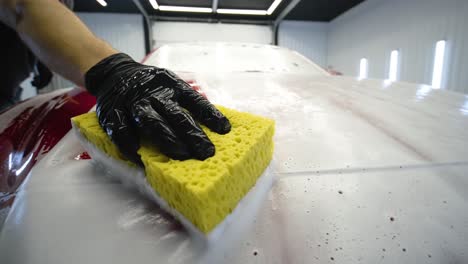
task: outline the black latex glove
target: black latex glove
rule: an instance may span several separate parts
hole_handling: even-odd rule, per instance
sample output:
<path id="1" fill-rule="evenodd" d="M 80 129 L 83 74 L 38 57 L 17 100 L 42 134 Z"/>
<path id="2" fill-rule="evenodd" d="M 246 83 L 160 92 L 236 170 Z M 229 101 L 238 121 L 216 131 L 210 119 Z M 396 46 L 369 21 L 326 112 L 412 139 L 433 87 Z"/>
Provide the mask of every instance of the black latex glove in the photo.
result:
<path id="1" fill-rule="evenodd" d="M 215 147 L 201 128 L 194 120 L 192 116 L 212 130 L 221 134 L 228 133 L 231 128 L 230 121 L 206 99 L 185 82 L 169 70 L 141 64 L 134 61 L 128 55 L 120 53 L 110 56 L 91 68 L 85 75 L 86 88 L 97 97 L 97 113 L 100 124 L 120 150 L 126 157 L 135 162 L 141 164 L 141 160 L 137 152 L 140 145 L 140 140 L 146 140 L 157 146 L 162 153 L 174 159 L 182 160 L 193 158 L 203 160 L 214 155 Z"/>
<path id="2" fill-rule="evenodd" d="M 48 85 L 51 81 L 53 74 L 44 64 L 39 61 L 37 61 L 34 71 L 34 77 L 32 81 L 31 80 L 31 84 L 39 90 L 43 88 Z"/>

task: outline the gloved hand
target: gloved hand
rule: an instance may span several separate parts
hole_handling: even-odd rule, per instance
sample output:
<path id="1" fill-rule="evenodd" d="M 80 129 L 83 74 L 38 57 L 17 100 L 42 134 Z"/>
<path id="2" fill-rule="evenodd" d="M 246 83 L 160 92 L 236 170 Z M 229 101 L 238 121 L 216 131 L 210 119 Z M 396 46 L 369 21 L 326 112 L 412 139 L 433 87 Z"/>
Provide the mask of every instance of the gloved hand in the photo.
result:
<path id="1" fill-rule="evenodd" d="M 119 53 L 104 59 L 90 69 L 85 75 L 86 88 L 97 97 L 97 113 L 100 124 L 122 153 L 132 161 L 141 164 L 141 160 L 137 152 L 141 140 L 147 141 L 157 146 L 162 153 L 174 159 L 182 160 L 193 158 L 203 160 L 214 155 L 215 147 L 193 117 L 213 131 L 222 134 L 228 133 L 231 128 L 229 120 L 207 100 L 172 72 L 166 69 L 149 66 L 138 63 L 125 54 Z"/>
<path id="2" fill-rule="evenodd" d="M 53 74 L 42 62 L 38 61 L 37 62 L 34 71 L 34 77 L 32 81 L 31 80 L 31 84 L 39 90 L 42 89 L 50 83 L 52 79 L 53 75 Z"/>

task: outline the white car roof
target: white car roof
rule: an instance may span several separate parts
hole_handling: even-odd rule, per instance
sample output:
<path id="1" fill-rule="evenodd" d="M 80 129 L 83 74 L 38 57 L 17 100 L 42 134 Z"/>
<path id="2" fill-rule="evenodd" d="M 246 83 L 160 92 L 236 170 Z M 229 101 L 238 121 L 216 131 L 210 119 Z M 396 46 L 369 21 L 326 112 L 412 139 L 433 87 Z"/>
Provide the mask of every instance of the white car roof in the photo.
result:
<path id="1" fill-rule="evenodd" d="M 210 73 L 243 72 L 288 73 L 295 74 L 306 73 L 310 75 L 328 74 L 323 69 L 302 55 L 294 51 L 277 46 L 246 43 L 212 42 L 194 42 L 192 43 L 181 43 L 165 45 L 155 50 L 145 61 L 146 64 L 153 65 L 179 72 L 195 72 L 199 73 L 203 72 Z"/>
<path id="2" fill-rule="evenodd" d="M 425 85 L 330 76 L 302 57 L 288 50 L 265 46 L 222 43 L 206 46 L 199 44 L 175 44 L 160 48 L 147 59 L 146 64 L 168 67 L 200 86 L 212 102 L 270 117 L 276 120 L 275 149 L 273 166 L 277 181 L 255 215 L 249 215 L 241 221 L 246 223 L 235 238 L 227 236 L 219 244 L 207 249 L 196 243 L 165 214 L 137 193 L 107 178 L 88 161 L 77 161 L 72 158 L 83 150 L 73 134 L 68 134 L 32 171 L 28 181 L 21 191 L 0 235 L 0 257 L 6 263 L 219 263 L 304 263 L 333 261 L 343 263 L 468 263 L 468 214 L 466 209 L 468 196 L 468 98 L 463 95 L 435 89 Z M 301 67 L 292 66 L 291 61 L 297 62 Z"/>

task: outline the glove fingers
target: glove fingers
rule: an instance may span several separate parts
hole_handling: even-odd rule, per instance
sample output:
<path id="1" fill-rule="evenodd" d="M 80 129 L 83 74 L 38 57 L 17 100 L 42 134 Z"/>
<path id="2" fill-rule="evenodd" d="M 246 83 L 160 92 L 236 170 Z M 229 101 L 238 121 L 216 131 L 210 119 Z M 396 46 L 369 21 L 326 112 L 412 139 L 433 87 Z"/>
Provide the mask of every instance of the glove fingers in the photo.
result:
<path id="1" fill-rule="evenodd" d="M 187 147 L 181 139 L 177 135 L 168 122 L 157 112 L 151 107 L 150 103 L 146 101 L 142 101 L 135 105 L 132 110 L 133 117 L 139 133 L 144 139 L 148 140 L 157 147 L 162 153 L 171 158 L 179 160 L 185 160 L 191 158 L 190 153 Z"/>
<path id="2" fill-rule="evenodd" d="M 139 140 L 130 121 L 125 112 L 118 109 L 111 109 L 105 115 L 100 111 L 98 111 L 99 120 L 101 125 L 113 142 L 118 148 L 123 155 L 131 161 L 139 165 L 143 165 L 140 157 L 137 153 L 139 146 Z"/>
<path id="3" fill-rule="evenodd" d="M 228 133 L 231 129 L 231 125 L 229 121 L 218 109 L 199 93 L 191 88 L 187 83 L 182 81 L 178 84 L 181 91 L 178 101 L 180 105 L 188 110 L 194 117 L 213 131 L 220 134 L 224 134 Z"/>
<path id="4" fill-rule="evenodd" d="M 152 103 L 153 108 L 166 118 L 179 137 L 186 143 L 194 157 L 200 160 L 203 160 L 214 155 L 215 151 L 215 148 L 213 144 L 205 133 L 192 117 L 189 113 L 188 113 L 174 101 L 165 99 L 153 98 Z"/>

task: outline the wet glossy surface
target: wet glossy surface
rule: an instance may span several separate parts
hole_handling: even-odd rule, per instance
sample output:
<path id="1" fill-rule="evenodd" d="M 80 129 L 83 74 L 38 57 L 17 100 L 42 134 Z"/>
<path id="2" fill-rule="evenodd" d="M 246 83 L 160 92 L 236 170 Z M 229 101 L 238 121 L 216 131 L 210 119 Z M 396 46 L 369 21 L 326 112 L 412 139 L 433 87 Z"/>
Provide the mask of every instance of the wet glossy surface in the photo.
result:
<path id="1" fill-rule="evenodd" d="M 377 80 L 357 80 L 347 77 L 311 76 L 298 76 L 265 74 L 253 75 L 245 73 L 233 73 L 218 76 L 214 78 L 198 74 L 199 79 L 206 80 L 204 84 L 208 96 L 221 104 L 271 117 L 277 121 L 276 141 L 277 145 L 276 154 L 282 162 L 278 166 L 278 172 L 287 173 L 322 170 L 334 170 L 343 168 L 382 167 L 418 164 L 426 164 L 467 161 L 468 157 L 468 117 L 460 109 L 468 99 L 464 95 L 431 89 L 427 86 L 402 83 L 389 83 Z"/>
<path id="2" fill-rule="evenodd" d="M 186 72 L 209 73 L 210 75 L 222 73 L 244 72 L 255 73 L 268 72 L 266 73 L 289 74 L 295 74 L 320 75 L 326 74 L 326 71 L 311 62 L 306 58 L 297 52 L 275 46 L 265 45 L 257 45 L 237 43 L 193 43 L 173 44 L 160 47 L 147 57 L 144 63 L 150 65 L 156 65 L 159 67 L 168 68 L 179 73 Z"/>
<path id="3" fill-rule="evenodd" d="M 445 263 L 468 263 L 468 214 L 466 210 L 468 195 L 468 118 L 465 107 L 468 99 L 464 95 L 435 90 L 427 86 L 371 80 L 357 80 L 346 77 L 332 77 L 320 74 L 227 71 L 209 74 L 201 70 L 197 72 L 180 72 L 184 78 L 194 80 L 213 102 L 272 117 L 277 121 L 275 161 L 274 165 L 278 180 L 258 214 L 241 219 L 248 224 L 235 235 L 228 236 L 215 247 L 207 249 L 192 241 L 179 225 L 137 193 L 102 176 L 102 172 L 94 168 L 90 160 L 74 160 L 83 151 L 74 135 L 69 134 L 42 160 L 33 169 L 31 176 L 17 196 L 14 206 L 0 235 L 0 255 L 5 263 L 171 263 Z M 249 54 L 245 59 L 252 65 L 263 59 Z M 205 51 L 209 57 L 216 48 L 207 46 Z M 148 62 L 162 55 L 155 53 Z M 181 53 L 188 54 L 189 44 Z M 177 67 L 191 67 L 177 62 Z M 239 67 L 226 64 L 226 68 Z"/>
<path id="4" fill-rule="evenodd" d="M 5 216 L 8 209 L 14 200 L 15 194 L 36 162 L 49 152 L 52 147 L 70 130 L 71 126 L 69 119 L 74 116 L 88 111 L 95 103 L 94 97 L 83 91 L 84 90 L 74 89 L 67 91 L 63 90 L 58 92 L 43 95 L 35 97 L 27 101 L 23 102 L 11 109 L 6 111 L 0 115 L 1 130 L 0 135 L 0 204 L 0 227 L 3 222 Z"/>

